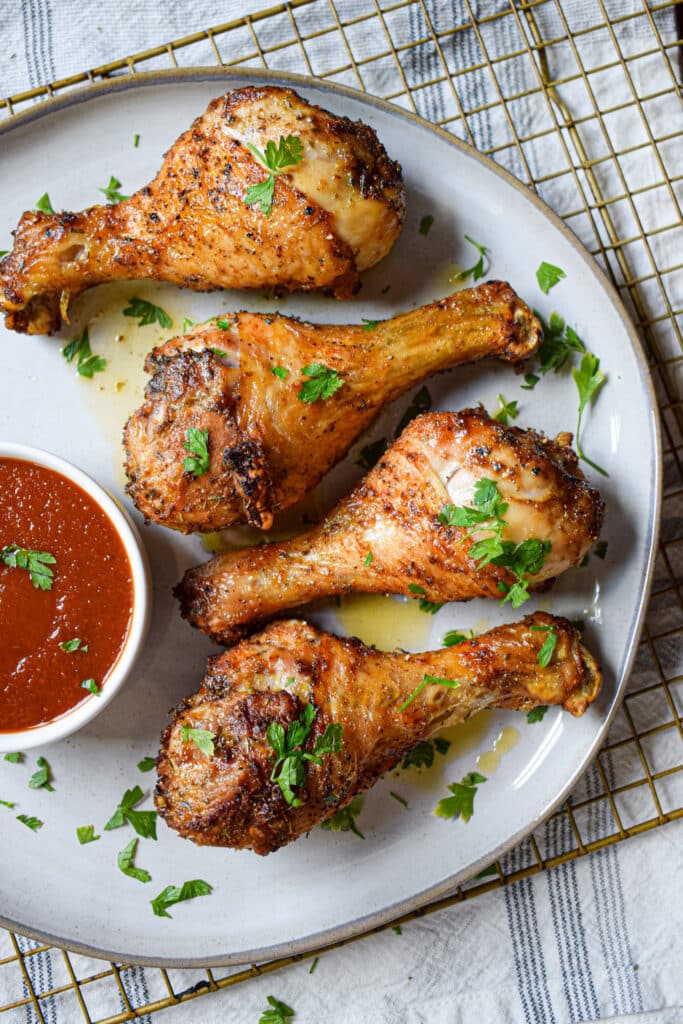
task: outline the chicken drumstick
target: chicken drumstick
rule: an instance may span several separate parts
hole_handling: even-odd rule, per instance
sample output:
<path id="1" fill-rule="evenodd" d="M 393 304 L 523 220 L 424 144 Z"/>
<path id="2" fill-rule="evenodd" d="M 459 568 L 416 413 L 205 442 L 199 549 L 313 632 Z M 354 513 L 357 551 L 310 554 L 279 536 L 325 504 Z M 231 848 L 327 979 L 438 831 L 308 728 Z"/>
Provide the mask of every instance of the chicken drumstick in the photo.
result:
<path id="1" fill-rule="evenodd" d="M 322 597 L 352 591 L 418 595 L 433 603 L 506 595 L 515 608 L 525 597 L 526 580 L 533 589 L 579 562 L 599 535 L 604 509 L 599 493 L 586 483 L 571 445 L 571 434 L 561 434 L 553 441 L 535 432 L 497 423 L 481 409 L 432 413 L 415 418 L 372 471 L 313 529 L 290 540 L 224 554 L 188 571 L 176 590 L 184 617 L 218 641 L 228 645 L 278 613 Z"/>
<path id="2" fill-rule="evenodd" d="M 376 264 L 391 249 L 401 229 L 406 208 L 400 166 L 390 160 L 372 128 L 309 104 L 289 88 L 248 86 L 213 100 L 203 115 L 170 148 L 154 181 L 117 205 L 95 206 L 79 213 L 24 213 L 16 230 L 13 250 L 0 263 L 0 309 L 6 313 L 6 327 L 25 333 L 53 333 L 66 318 L 70 299 L 90 286 L 108 281 L 148 278 L 167 281 L 193 289 L 272 287 L 289 290 L 327 289 L 338 298 L 349 298 L 358 288 L 358 273 Z"/>
<path id="3" fill-rule="evenodd" d="M 450 649 L 410 655 L 378 652 L 353 639 L 340 639 L 295 619 L 272 624 L 259 635 L 212 659 L 199 691 L 180 706 L 170 727 L 165 731 L 157 764 L 159 779 L 155 796 L 156 807 L 169 826 L 198 844 L 250 849 L 265 855 L 294 840 L 335 813 L 399 763 L 416 742 L 487 707 L 528 710 L 539 705 L 561 705 L 573 715 L 581 715 L 600 692 L 601 675 L 595 660 L 579 641 L 577 630 L 566 620 L 537 612 L 518 623 L 498 627 Z M 548 665 L 539 664 L 539 653 L 550 632 L 557 640 Z M 287 766 L 280 754 L 298 738 L 299 744 Z M 193 729 L 204 731 L 203 751 L 191 740 Z M 303 749 L 318 760 L 300 758 Z"/>
<path id="4" fill-rule="evenodd" d="M 263 528 L 271 526 L 273 515 L 300 500 L 343 455 L 383 407 L 419 381 L 441 370 L 492 355 L 514 363 L 534 353 L 541 339 L 540 323 L 506 283 L 491 282 L 373 326 L 315 325 L 275 314 L 236 313 L 229 321 L 210 322 L 157 348 L 148 359 L 147 370 L 156 371 L 147 388 L 145 404 L 131 416 L 124 433 L 130 494 L 145 517 L 183 532 L 218 530 L 244 520 Z M 184 468 L 190 430 L 207 431 L 208 465 L 198 476 Z M 337 389 L 310 402 L 304 372 L 316 366 Z"/>

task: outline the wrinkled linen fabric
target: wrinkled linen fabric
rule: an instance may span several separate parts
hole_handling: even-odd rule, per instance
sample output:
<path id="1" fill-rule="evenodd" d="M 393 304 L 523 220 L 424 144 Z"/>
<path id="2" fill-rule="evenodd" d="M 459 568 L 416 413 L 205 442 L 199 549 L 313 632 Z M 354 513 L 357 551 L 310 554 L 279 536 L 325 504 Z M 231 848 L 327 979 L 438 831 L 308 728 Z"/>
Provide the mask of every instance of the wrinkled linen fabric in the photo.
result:
<path id="1" fill-rule="evenodd" d="M 323 954 L 311 975 L 311 960 L 159 1013 L 166 1024 L 256 1024 L 271 993 L 296 1010 L 295 1022 L 337 1022 L 345 1024 L 569 1024 L 610 1020 L 614 1024 L 683 1024 L 683 825 L 679 821 L 402 926 L 401 935 L 390 930 Z M 0 95 L 11 95 L 271 6 L 273 0 L 192 0 L 120 0 L 107 6 L 93 0 L 0 0 L 0 32 L 5 57 L 0 66 Z M 457 79 L 459 97 L 465 109 L 485 108 L 468 118 L 474 143 L 482 150 L 501 145 L 511 137 L 501 108 L 485 109 L 496 100 L 495 85 L 486 67 Z M 499 152 L 497 159 L 524 180 L 527 167 L 534 177 L 552 162 L 558 137 L 550 137 Z M 168 996 L 160 971 L 136 967 L 120 976 L 133 1008 Z M 52 950 L 27 958 L 27 968 L 39 992 L 70 985 L 62 954 Z M 522 57 L 495 66 L 503 95 L 519 95 L 537 84 L 532 64 Z M 125 1006 L 113 980 L 83 987 L 92 1021 L 124 1011 Z M 445 81 L 419 93 L 419 113 L 433 121 L 455 114 L 451 89 Z M 72 990 L 40 1001 L 46 1024 L 74 1024 L 83 1017 Z M 632 99 L 618 66 L 595 78 L 596 101 L 614 106 Z M 428 0 L 426 5 L 436 31 L 469 20 L 465 0 Z M 561 818 L 538 829 L 534 837 L 547 858 L 570 847 L 569 824 Z M 410 83 L 428 82 L 438 74 L 434 56 L 422 48 L 402 54 L 404 71 Z M 670 222 L 671 212 L 660 189 L 642 195 L 638 210 L 649 232 Z M 582 59 L 597 67 L 614 61 L 613 43 L 603 34 L 577 37 Z M 542 185 L 541 196 L 561 214 L 576 207 L 575 186 L 566 176 Z M 486 44 L 500 54 L 520 49 L 519 26 L 509 17 L 489 29 Z M 445 58 L 452 69 L 468 67 L 481 60 L 472 32 L 445 46 Z M 598 0 L 565 0 L 563 11 L 573 32 L 599 19 Z M 591 806 L 581 828 L 587 842 L 613 831 L 606 800 Z M 0 1005 L 24 998 L 27 990 L 15 963 L 0 970 Z M 653 92 L 662 73 L 661 54 L 655 53 L 632 67 L 635 81 Z M 515 107 L 517 133 L 531 134 L 541 115 L 536 96 Z M 563 25 L 555 4 L 548 3 L 535 11 L 544 39 L 563 34 Z M 655 679 L 647 648 L 642 647 L 629 686 L 633 692 Z M 177 994 L 207 983 L 204 972 L 173 970 L 168 975 Z M 554 77 L 576 72 L 573 53 L 566 45 L 551 48 Z M 631 821 L 653 817 L 647 786 L 631 791 Z M 629 167 L 628 187 L 655 180 L 652 154 Z M 610 122 L 610 136 L 618 147 L 632 140 L 633 122 L 617 112 Z M 508 873 L 536 862 L 529 841 L 502 859 Z M 74 954 L 71 960 L 78 979 L 101 971 L 101 963 Z M 599 795 L 602 785 L 596 768 L 589 769 L 576 796 Z M 626 25 L 621 36 L 625 46 L 649 32 L 647 18 Z M 421 32 L 418 3 L 401 11 L 409 38 Z M 6 1024 L 36 1024 L 36 1012 L 29 1005 L 7 1013 Z M 650 104 L 647 115 L 655 135 L 671 131 L 661 108 Z M 683 671 L 683 652 L 672 642 L 665 652 L 670 676 Z M 618 785 L 626 768 L 616 753 L 606 757 L 610 785 Z M 387 86 L 389 71 L 368 71 L 367 89 L 380 93 Z M 477 18 L 508 6 L 506 0 L 470 3 Z M 665 503 L 664 536 L 674 531 L 683 511 Z M 607 10 L 619 15 L 642 7 L 638 0 L 612 0 Z M 183 64 L 213 63 L 209 50 L 183 54 Z M 674 38 L 672 10 L 655 13 L 660 28 Z M 279 57 L 278 67 L 304 72 L 300 58 Z M 366 6 L 365 0 L 338 0 L 346 15 Z M 615 194 L 608 164 L 598 170 L 607 194 Z M 0 960 L 14 952 L 8 934 L 0 931 Z M 298 10 L 314 29 L 320 4 Z M 587 244 L 594 241 L 580 219 L 570 225 Z M 612 737 L 628 733 L 622 712 L 613 724 Z M 655 575 L 654 596 L 667 580 L 661 564 Z M 359 34 L 355 41 L 357 56 L 373 42 Z M 21 950 L 38 945 L 19 936 Z M 620 208 L 615 203 L 614 216 L 621 231 Z M 661 242 L 655 234 L 651 242 L 656 255 Z M 651 614 L 661 618 L 665 609 L 653 606 Z M 346 62 L 342 52 L 330 57 Z"/>

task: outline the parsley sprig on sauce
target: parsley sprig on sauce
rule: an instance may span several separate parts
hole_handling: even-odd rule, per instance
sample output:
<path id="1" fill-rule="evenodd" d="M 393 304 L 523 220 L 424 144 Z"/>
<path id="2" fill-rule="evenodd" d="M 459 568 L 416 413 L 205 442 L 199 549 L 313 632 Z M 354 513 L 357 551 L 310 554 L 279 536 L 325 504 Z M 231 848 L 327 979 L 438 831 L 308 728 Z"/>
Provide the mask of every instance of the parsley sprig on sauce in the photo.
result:
<path id="1" fill-rule="evenodd" d="M 54 573 L 50 566 L 56 563 L 55 557 L 48 552 L 23 548 L 16 544 L 10 544 L 0 549 L 0 561 L 9 567 L 28 571 L 31 584 L 37 589 L 47 591 L 52 590 Z"/>
<path id="2" fill-rule="evenodd" d="M 164 329 L 170 329 L 173 324 L 171 317 L 160 307 L 155 305 L 148 301 L 137 297 L 134 297 L 129 300 L 128 306 L 123 310 L 123 315 L 138 319 L 140 326 L 149 325 L 157 323 Z"/>
<path id="3" fill-rule="evenodd" d="M 286 169 L 297 165 L 301 162 L 303 154 L 303 146 L 298 135 L 281 136 L 277 144 L 270 139 L 266 144 L 264 153 L 252 144 L 247 144 L 249 149 L 257 159 L 270 173 L 265 180 L 248 188 L 244 202 L 248 208 L 252 205 L 259 204 L 262 213 L 269 218 L 271 213 L 276 176 L 285 173 Z"/>
<path id="4" fill-rule="evenodd" d="M 482 245 L 466 234 L 465 239 L 479 252 L 479 259 L 470 267 L 462 270 L 454 274 L 450 277 L 450 283 L 455 284 L 466 280 L 471 277 L 473 283 L 485 275 L 485 261 L 488 257 L 489 251 L 488 247 Z"/>
<path id="5" fill-rule="evenodd" d="M 107 366 L 107 359 L 92 353 L 90 344 L 88 327 L 85 327 L 82 332 L 62 349 L 62 354 L 67 362 L 72 363 L 75 357 L 77 373 L 81 376 L 90 379 L 97 373 L 104 371 Z"/>
<path id="6" fill-rule="evenodd" d="M 271 781 L 277 783 L 287 803 L 295 808 L 303 804 L 303 799 L 294 792 L 299 789 L 305 784 L 305 762 L 309 761 L 321 766 L 323 756 L 337 753 L 341 750 L 343 739 L 343 726 L 339 723 L 328 724 L 323 735 L 318 737 L 311 752 L 303 749 L 309 737 L 317 712 L 316 708 L 310 702 L 302 710 L 298 719 L 290 724 L 286 731 L 281 723 L 275 721 L 268 726 L 267 739 L 276 755 L 271 774 Z"/>

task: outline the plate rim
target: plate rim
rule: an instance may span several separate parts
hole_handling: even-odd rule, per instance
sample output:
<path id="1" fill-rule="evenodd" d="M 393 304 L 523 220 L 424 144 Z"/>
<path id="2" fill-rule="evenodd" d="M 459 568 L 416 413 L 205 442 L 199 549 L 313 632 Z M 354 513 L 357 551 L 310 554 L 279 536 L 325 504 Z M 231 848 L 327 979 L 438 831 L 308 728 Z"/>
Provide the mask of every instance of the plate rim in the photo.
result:
<path id="1" fill-rule="evenodd" d="M 371 913 L 306 936 L 234 954 L 226 953 L 207 958 L 143 957 L 97 947 L 27 927 L 0 914 L 0 926 L 40 942 L 96 959 L 161 968 L 209 968 L 271 961 L 318 952 L 347 943 L 388 925 L 395 920 L 418 909 L 439 909 L 438 904 L 452 896 L 456 887 L 518 844 L 544 822 L 567 797 L 595 757 L 624 698 L 640 638 L 651 591 L 660 530 L 663 477 L 663 456 L 659 410 L 652 375 L 640 338 L 615 285 L 577 237 L 548 204 L 504 167 L 445 129 L 393 103 L 350 86 L 292 72 L 221 65 L 166 69 L 115 76 L 43 101 L 0 122 L 0 136 L 46 116 L 99 97 L 136 88 L 178 83 L 192 79 L 199 81 L 243 80 L 247 83 L 283 84 L 303 89 L 308 86 L 333 95 L 341 95 L 428 130 L 471 159 L 476 160 L 521 193 L 570 244 L 589 272 L 593 274 L 616 312 L 631 343 L 643 392 L 649 403 L 649 424 L 655 449 L 650 478 L 646 559 L 640 598 L 630 626 L 621 679 L 616 688 L 611 709 L 602 722 L 585 755 L 554 799 L 532 820 L 485 855 L 436 884 Z"/>

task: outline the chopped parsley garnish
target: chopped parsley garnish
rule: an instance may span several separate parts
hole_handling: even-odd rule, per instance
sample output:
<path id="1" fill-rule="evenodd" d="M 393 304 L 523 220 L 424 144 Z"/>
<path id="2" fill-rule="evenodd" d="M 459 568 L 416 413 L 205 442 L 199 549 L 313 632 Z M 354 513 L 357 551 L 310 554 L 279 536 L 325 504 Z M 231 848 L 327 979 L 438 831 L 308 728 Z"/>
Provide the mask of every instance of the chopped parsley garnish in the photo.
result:
<path id="1" fill-rule="evenodd" d="M 301 162 L 303 153 L 303 145 L 298 135 L 281 136 L 277 145 L 271 139 L 266 143 L 265 152 L 248 143 L 248 148 L 259 161 L 270 173 L 265 180 L 255 185 L 248 187 L 244 203 L 248 207 L 259 203 L 261 211 L 266 217 L 270 217 L 272 206 L 276 175 L 284 173 L 287 168 L 297 165 Z"/>
<path id="2" fill-rule="evenodd" d="M 171 318 L 161 307 L 157 306 L 146 300 L 134 297 L 129 300 L 129 304 L 123 311 L 123 315 L 138 319 L 139 323 L 138 326 L 142 326 L 157 323 L 164 329 L 170 329 L 173 323 Z"/>
<path id="3" fill-rule="evenodd" d="M 284 381 L 288 378 L 289 374 L 289 370 L 281 366 L 275 366 L 270 368 L 272 374 L 278 378 L 279 380 Z"/>
<path id="4" fill-rule="evenodd" d="M 364 835 L 357 826 L 356 819 L 361 814 L 363 803 L 363 796 L 358 796 L 351 801 L 347 806 L 337 811 L 329 818 L 321 824 L 321 828 L 326 830 L 346 832 L 350 831 L 362 839 L 366 839 Z"/>
<path id="5" fill-rule="evenodd" d="M 95 834 L 94 826 L 91 824 L 89 825 L 81 826 L 76 828 L 76 832 L 79 844 L 84 845 L 99 840 L 102 836 Z"/>
<path id="6" fill-rule="evenodd" d="M 390 796 L 402 805 L 403 805 L 405 809 L 409 809 L 408 802 L 402 797 L 394 791 L 390 791 L 389 794 Z"/>
<path id="7" fill-rule="evenodd" d="M 530 626 L 533 631 L 544 631 L 548 634 L 543 644 L 539 650 L 537 656 L 538 663 L 543 667 L 547 667 L 551 660 L 558 640 L 558 634 L 553 626 Z"/>
<path id="8" fill-rule="evenodd" d="M 434 615 L 443 607 L 444 602 L 433 602 L 424 598 L 419 601 L 419 606 L 420 610 L 426 613 Z"/>
<path id="9" fill-rule="evenodd" d="M 221 349 L 213 346 L 210 350 L 213 354 L 220 358 L 228 358 L 227 353 Z"/>
<path id="10" fill-rule="evenodd" d="M 9 254 L 9 250 L 0 250 L 0 259 L 4 258 L 5 256 Z"/>
<path id="11" fill-rule="evenodd" d="M 381 321 L 377 320 L 373 320 L 364 318 L 361 318 L 363 323 L 362 329 L 365 331 L 371 331 L 377 328 Z"/>
<path id="12" fill-rule="evenodd" d="M 539 368 L 541 377 L 551 371 L 558 373 L 572 357 L 573 352 L 586 353 L 586 346 L 573 329 L 556 312 L 552 312 L 547 323 L 538 312 L 534 309 L 534 313 L 542 325 L 543 340 L 538 350 Z"/>
<path id="13" fill-rule="evenodd" d="M 20 763 L 23 761 L 24 757 L 23 753 L 19 752 L 9 752 L 4 755 L 4 761 L 14 764 Z"/>
<path id="14" fill-rule="evenodd" d="M 516 609 L 529 598 L 528 583 L 523 577 L 539 573 L 550 550 L 550 542 L 530 538 L 517 545 L 513 542 L 502 540 L 502 531 L 507 524 L 503 517 L 507 511 L 508 503 L 504 502 L 495 481 L 483 477 L 475 484 L 473 501 L 475 507 L 446 505 L 439 515 L 439 520 L 443 525 L 469 528 L 462 543 L 475 533 L 486 530 L 492 535 L 474 543 L 469 552 L 478 570 L 490 563 L 506 568 L 517 578 L 512 586 L 499 581 L 498 588 L 505 595 L 500 604 L 509 602 Z"/>
<path id="15" fill-rule="evenodd" d="M 522 389 L 527 390 L 533 390 L 541 378 L 535 374 L 525 374 L 524 379 L 525 383 L 521 387 Z"/>
<path id="16" fill-rule="evenodd" d="M 313 974 L 316 968 L 319 961 L 319 957 L 317 956 L 316 956 L 313 961 L 309 970 L 309 974 Z"/>
<path id="17" fill-rule="evenodd" d="M 104 194 L 109 204 L 114 205 L 122 201 L 130 198 L 130 196 L 121 194 L 118 190 L 120 189 L 121 183 L 117 178 L 112 175 L 106 188 L 101 188 L 98 190 Z"/>
<path id="18" fill-rule="evenodd" d="M 433 740 L 423 740 L 417 743 L 405 756 L 401 764 L 401 768 L 405 770 L 412 767 L 419 768 L 431 768 L 434 762 L 435 751 L 442 755 L 447 753 L 451 745 L 449 741 L 442 737 L 437 737 Z"/>
<path id="19" fill-rule="evenodd" d="M 156 765 L 156 758 L 149 756 L 144 758 L 138 762 L 137 767 L 139 771 L 145 773 L 150 771 L 154 769 Z"/>
<path id="20" fill-rule="evenodd" d="M 461 818 L 466 823 L 472 818 L 474 799 L 479 785 L 487 781 L 487 778 L 475 771 L 469 773 L 462 778 L 460 783 L 453 783 L 447 787 L 452 795 L 440 800 L 434 811 L 434 815 L 445 818 Z"/>
<path id="21" fill-rule="evenodd" d="M 43 756 L 37 758 L 37 769 L 31 777 L 28 784 L 30 788 L 35 789 L 43 788 L 50 792 L 55 791 L 50 781 L 51 770 L 49 764 Z"/>
<path id="22" fill-rule="evenodd" d="M 267 1000 L 271 1008 L 264 1011 L 259 1019 L 259 1024 L 287 1024 L 295 1015 L 295 1011 L 286 1004 L 269 994 Z"/>
<path id="23" fill-rule="evenodd" d="M 127 821 L 141 837 L 156 839 L 156 821 L 157 815 L 156 811 L 150 810 L 141 811 L 133 809 L 144 797 L 142 789 L 137 785 L 125 792 L 113 815 L 103 828 L 106 832 L 123 826 Z"/>
<path id="24" fill-rule="evenodd" d="M 474 877 L 477 879 L 481 879 L 495 875 L 498 875 L 498 870 L 496 864 L 494 863 L 480 872 Z"/>
<path id="25" fill-rule="evenodd" d="M 456 630 L 450 630 L 444 636 L 442 642 L 443 646 L 450 647 L 458 645 L 464 642 L 468 639 L 466 635 Z"/>
<path id="26" fill-rule="evenodd" d="M 230 330 L 231 326 L 230 321 L 220 318 L 216 318 L 215 322 L 217 327 L 222 330 L 226 331 Z"/>
<path id="27" fill-rule="evenodd" d="M 8 801 L 0 799 L 0 805 L 9 809 L 14 809 L 15 805 L 16 806 L 15 802 Z"/>
<path id="28" fill-rule="evenodd" d="M 209 434 L 208 429 L 201 429 L 190 427 L 187 431 L 184 447 L 190 454 L 183 461 L 183 468 L 187 473 L 191 473 L 196 477 L 206 474 L 209 470 L 210 466 L 209 443 Z"/>
<path id="29" fill-rule="evenodd" d="M 394 437 L 397 438 L 414 418 L 430 409 L 432 405 L 432 399 L 430 394 L 426 387 L 422 387 L 413 398 L 410 404 L 402 416 L 395 430 Z"/>
<path id="30" fill-rule="evenodd" d="M 442 685 L 451 688 L 457 688 L 462 684 L 458 681 L 436 677 L 425 674 L 422 680 L 399 709 L 399 713 L 403 713 L 407 708 L 424 689 L 428 685 Z"/>
<path id="31" fill-rule="evenodd" d="M 140 139 L 140 135 L 139 133 L 135 133 L 133 141 L 134 148 L 138 148 Z"/>
<path id="32" fill-rule="evenodd" d="M 35 204 L 35 209 L 46 214 L 53 214 L 55 213 L 50 200 L 49 194 L 46 191 Z"/>
<path id="33" fill-rule="evenodd" d="M 207 730 L 189 727 L 186 723 L 181 723 L 181 737 L 184 744 L 192 741 L 202 754 L 209 758 L 214 757 L 214 744 L 215 734 Z"/>
<path id="34" fill-rule="evenodd" d="M 373 552 L 369 551 L 364 561 L 364 566 L 368 567 L 369 566 L 370 566 L 373 560 Z"/>
<path id="35" fill-rule="evenodd" d="M 90 345 L 88 328 L 86 327 L 82 332 L 62 349 L 62 354 L 67 362 L 71 363 L 76 357 L 77 361 L 76 369 L 80 376 L 90 379 L 97 373 L 105 370 L 107 366 L 107 359 L 93 354 Z"/>
<path id="36" fill-rule="evenodd" d="M 605 382 L 605 375 L 600 369 L 600 360 L 587 351 L 581 361 L 580 367 L 572 369 L 572 375 L 577 387 L 579 395 L 579 404 L 576 434 L 576 449 L 578 456 L 604 476 L 609 476 L 606 471 L 586 456 L 581 446 L 581 431 L 583 414 L 587 406 L 592 400 Z"/>
<path id="37" fill-rule="evenodd" d="M 39 590 L 48 591 L 52 589 L 54 574 L 50 566 L 56 563 L 55 557 L 48 552 L 22 548 L 16 544 L 10 544 L 0 550 L 0 562 L 11 568 L 19 568 L 28 572 L 30 581 L 34 588 Z"/>
<path id="38" fill-rule="evenodd" d="M 180 888 L 169 884 L 155 899 L 150 901 L 155 916 L 171 918 L 168 908 L 178 903 L 193 899 L 197 897 L 207 895 L 212 892 L 212 886 L 203 880 L 198 879 L 185 882 Z"/>
<path id="39" fill-rule="evenodd" d="M 408 589 L 412 594 L 417 595 L 424 595 L 425 591 L 423 587 L 419 585 L 410 583 L 408 586 Z"/>
<path id="40" fill-rule="evenodd" d="M 540 706 L 540 705 L 527 712 L 527 723 L 532 724 L 541 721 L 548 710 L 548 706 Z"/>
<path id="41" fill-rule="evenodd" d="M 78 651 L 87 652 L 89 648 L 87 644 L 85 644 L 78 638 L 74 638 L 70 640 L 62 642 L 59 645 L 62 650 L 68 653 L 72 653 Z"/>
<path id="42" fill-rule="evenodd" d="M 593 549 L 593 554 L 600 559 L 604 560 L 606 556 L 608 548 L 608 542 L 603 540 L 599 540 L 595 545 Z"/>
<path id="43" fill-rule="evenodd" d="M 343 739 L 343 726 L 339 723 L 328 724 L 323 735 L 316 739 L 312 752 L 306 751 L 303 747 L 309 736 L 317 711 L 313 704 L 308 703 L 302 710 L 297 721 L 291 722 L 286 731 L 281 723 L 274 722 L 269 725 L 267 732 L 267 738 L 275 754 L 275 759 L 270 778 L 279 785 L 282 794 L 287 803 L 294 807 L 302 806 L 304 800 L 293 791 L 305 784 L 305 761 L 311 761 L 318 765 L 322 765 L 322 755 L 336 753 L 341 750 Z"/>
<path id="44" fill-rule="evenodd" d="M 368 470 L 372 469 L 387 450 L 388 444 L 386 437 L 364 446 L 361 450 L 358 458 L 355 463 L 362 468 Z"/>
<path id="45" fill-rule="evenodd" d="M 326 400 L 333 396 L 344 384 L 344 380 L 336 371 L 321 364 L 314 363 L 302 368 L 302 376 L 309 378 L 302 385 L 298 393 L 298 400 L 307 403 L 312 403 L 318 400 Z"/>
<path id="46" fill-rule="evenodd" d="M 133 862 L 136 852 L 139 840 L 134 837 L 117 856 L 117 864 L 122 873 L 143 883 L 151 882 L 151 876 L 148 871 L 134 866 Z"/>
<path id="47" fill-rule="evenodd" d="M 17 815 L 17 820 L 25 825 L 34 832 L 43 827 L 44 822 L 35 817 L 23 814 Z"/>
<path id="48" fill-rule="evenodd" d="M 471 277 L 473 282 L 475 282 L 484 276 L 485 271 L 484 262 L 488 255 L 489 251 L 487 247 L 482 245 L 466 234 L 465 239 L 473 246 L 475 247 L 479 254 L 478 260 L 470 267 L 462 270 L 451 276 L 450 283 L 453 284 L 466 280 Z"/>
<path id="49" fill-rule="evenodd" d="M 182 333 L 184 334 L 188 332 L 191 328 L 195 326 L 195 323 L 190 318 L 184 317 L 182 324 Z"/>
<path id="50" fill-rule="evenodd" d="M 493 419 L 507 426 L 510 420 L 515 420 L 518 415 L 518 402 L 515 400 L 508 402 L 501 393 L 497 396 L 500 407 L 493 417 Z"/>
<path id="51" fill-rule="evenodd" d="M 539 286 L 543 293 L 547 295 L 552 287 L 559 283 L 560 280 L 566 278 L 566 273 L 560 268 L 552 264 L 542 261 L 536 272 L 537 281 Z"/>
<path id="52" fill-rule="evenodd" d="M 95 682 L 94 678 L 89 678 L 82 681 L 80 686 L 85 689 L 90 693 L 94 695 L 100 695 L 101 691 L 99 687 Z"/>
<path id="53" fill-rule="evenodd" d="M 393 925 L 391 929 L 394 933 L 398 935 L 402 935 L 402 929 L 400 925 Z"/>
<path id="54" fill-rule="evenodd" d="M 422 217 L 419 226 L 419 233 L 424 236 L 427 236 L 432 225 L 434 221 L 433 215 L 426 215 Z"/>

